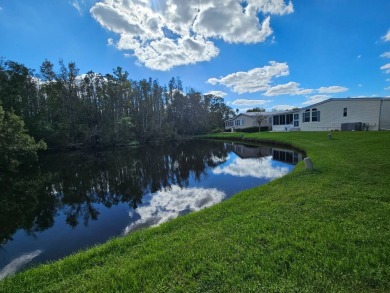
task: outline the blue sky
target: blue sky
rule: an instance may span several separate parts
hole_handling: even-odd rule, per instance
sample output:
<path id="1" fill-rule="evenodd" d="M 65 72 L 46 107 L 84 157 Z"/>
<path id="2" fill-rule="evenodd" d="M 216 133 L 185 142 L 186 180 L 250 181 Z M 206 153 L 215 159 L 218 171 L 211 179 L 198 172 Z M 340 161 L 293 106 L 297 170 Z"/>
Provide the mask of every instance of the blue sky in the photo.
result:
<path id="1" fill-rule="evenodd" d="M 268 110 L 307 106 L 328 98 L 390 96 L 390 0 L 309 0 L 249 0 L 245 1 L 233 0 L 100 0 L 0 0 L 0 56 L 23 64 L 38 71 L 43 61 L 47 59 L 56 64 L 61 57 L 65 63 L 75 61 L 82 74 L 90 70 L 103 74 L 110 73 L 118 66 L 128 71 L 132 79 L 155 78 L 162 84 L 167 84 L 171 77 L 180 77 L 185 87 L 191 87 L 205 94 L 212 93 L 222 96 L 231 107 L 244 111 L 249 108 L 262 107 Z"/>

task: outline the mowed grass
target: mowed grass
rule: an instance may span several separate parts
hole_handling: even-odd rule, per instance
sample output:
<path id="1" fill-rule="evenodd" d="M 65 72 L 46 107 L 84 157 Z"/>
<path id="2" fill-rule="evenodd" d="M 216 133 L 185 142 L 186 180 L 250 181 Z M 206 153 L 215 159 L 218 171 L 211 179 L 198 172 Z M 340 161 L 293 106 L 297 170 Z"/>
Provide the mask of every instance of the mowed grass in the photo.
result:
<path id="1" fill-rule="evenodd" d="M 296 132 L 292 133 L 273 133 L 245 134 L 244 140 L 278 141 L 304 149 L 314 162 L 315 170 L 307 171 L 301 161 L 289 175 L 262 186 L 245 191 L 213 207 L 181 217 L 158 227 L 135 232 L 126 237 L 113 239 L 105 244 L 71 256 L 60 261 L 30 269 L 0 282 L 0 292 L 390 292 L 390 132 L 333 132 L 333 139 L 329 140 L 325 132 Z M 241 134 L 216 135 L 213 137 L 241 138 Z"/>

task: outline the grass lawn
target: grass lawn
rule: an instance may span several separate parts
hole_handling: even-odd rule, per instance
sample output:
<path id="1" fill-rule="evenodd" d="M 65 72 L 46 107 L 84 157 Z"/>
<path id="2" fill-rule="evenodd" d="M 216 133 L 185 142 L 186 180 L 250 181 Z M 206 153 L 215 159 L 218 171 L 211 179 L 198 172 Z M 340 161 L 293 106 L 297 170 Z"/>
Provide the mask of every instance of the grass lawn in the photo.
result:
<path id="1" fill-rule="evenodd" d="M 305 170 L 303 161 L 288 175 L 263 186 L 244 191 L 213 207 L 181 217 L 158 227 L 135 232 L 123 238 L 119 238 L 51 264 L 39 266 L 6 279 L 0 282 L 0 292 L 224 292 L 390 292 L 390 132 L 334 132 L 332 141 L 328 139 L 326 132 L 292 132 L 288 133 L 269 133 L 245 134 L 244 139 L 260 139 L 288 143 L 305 150 L 314 163 L 315 169 L 311 171 Z M 241 133 L 215 136 L 216 137 L 241 137 Z"/>

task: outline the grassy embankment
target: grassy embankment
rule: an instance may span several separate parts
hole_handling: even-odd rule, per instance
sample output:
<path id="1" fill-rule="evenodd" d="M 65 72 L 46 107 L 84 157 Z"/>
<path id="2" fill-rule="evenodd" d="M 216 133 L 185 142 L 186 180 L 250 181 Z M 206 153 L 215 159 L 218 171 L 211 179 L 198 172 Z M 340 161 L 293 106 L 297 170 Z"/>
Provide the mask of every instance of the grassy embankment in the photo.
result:
<path id="1" fill-rule="evenodd" d="M 246 134 L 245 138 L 277 140 L 305 149 L 314 162 L 315 170 L 306 171 L 302 162 L 288 175 L 263 186 L 242 192 L 217 206 L 179 218 L 159 227 L 136 232 L 126 237 L 115 239 L 105 244 L 69 257 L 64 260 L 32 269 L 0 282 L 0 292 L 113 292 L 117 291 L 132 292 L 248 292 L 390 292 L 390 132 L 333 132 L 333 140 L 328 140 L 327 133 L 296 133 L 274 133 Z"/>

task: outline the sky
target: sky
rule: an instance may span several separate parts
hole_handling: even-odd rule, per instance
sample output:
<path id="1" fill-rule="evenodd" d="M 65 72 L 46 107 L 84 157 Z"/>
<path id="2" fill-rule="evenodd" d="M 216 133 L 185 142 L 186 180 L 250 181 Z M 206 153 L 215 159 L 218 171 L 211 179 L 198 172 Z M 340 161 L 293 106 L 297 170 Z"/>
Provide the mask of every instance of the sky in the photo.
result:
<path id="1" fill-rule="evenodd" d="M 58 60 L 63 59 L 65 63 L 75 62 L 82 75 L 90 70 L 102 74 L 111 73 L 118 66 L 129 72 L 130 79 L 137 80 L 150 77 L 158 80 L 161 85 L 167 85 L 172 76 L 181 79 L 185 91 L 192 88 L 204 94 L 213 94 L 223 97 L 228 105 L 243 112 L 250 108 L 259 107 L 271 111 L 307 106 L 329 98 L 364 97 L 390 97 L 390 0 L 246 0 L 165 0 L 0 0 L 0 57 L 21 63 L 37 72 L 46 58 L 58 67 Z"/>

